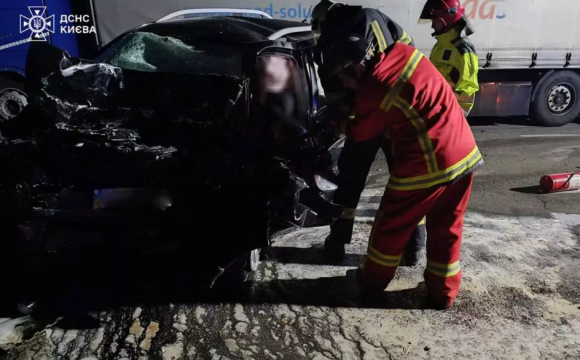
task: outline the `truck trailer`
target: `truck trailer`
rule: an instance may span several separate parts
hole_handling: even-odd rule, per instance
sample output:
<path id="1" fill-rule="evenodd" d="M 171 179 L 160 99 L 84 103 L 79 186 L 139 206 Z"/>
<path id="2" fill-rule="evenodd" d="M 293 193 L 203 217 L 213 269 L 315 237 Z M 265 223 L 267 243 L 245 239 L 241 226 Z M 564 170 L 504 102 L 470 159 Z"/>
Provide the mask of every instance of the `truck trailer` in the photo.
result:
<path id="1" fill-rule="evenodd" d="M 536 124 L 547 126 L 562 126 L 575 120 L 580 114 L 580 26 L 576 23 L 580 16 L 580 0 L 561 0 L 557 2 L 545 0 L 463 0 L 467 16 L 475 27 L 475 32 L 470 38 L 477 51 L 480 63 L 479 79 L 480 89 L 476 96 L 475 105 L 468 117 L 514 116 L 531 118 Z M 318 0 L 282 0 L 269 2 L 265 0 L 123 0 L 0 0 L 0 118 L 9 119 L 26 103 L 26 95 L 23 90 L 25 59 L 29 41 L 33 41 L 20 15 L 31 18 L 31 6 L 41 6 L 46 10 L 45 18 L 53 17 L 56 27 L 42 40 L 50 42 L 76 56 L 90 58 L 93 53 L 118 36 L 137 26 L 159 20 L 168 14 L 188 9 L 215 8 L 248 9 L 261 11 L 275 18 L 309 23 L 311 10 Z M 400 24 L 412 37 L 418 49 L 428 56 L 435 42 L 429 25 L 418 25 L 418 18 L 426 0 L 352 0 L 347 3 L 378 9 Z M 184 14 L 184 16 L 212 16 L 211 12 L 200 14 Z M 71 28 L 78 31 L 71 35 Z"/>

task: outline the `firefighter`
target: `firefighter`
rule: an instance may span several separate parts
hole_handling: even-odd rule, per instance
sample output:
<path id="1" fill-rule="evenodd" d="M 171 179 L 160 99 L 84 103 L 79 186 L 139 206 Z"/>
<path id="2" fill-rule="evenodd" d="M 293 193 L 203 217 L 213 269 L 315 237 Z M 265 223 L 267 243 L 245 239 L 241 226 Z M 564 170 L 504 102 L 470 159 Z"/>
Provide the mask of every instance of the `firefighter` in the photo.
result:
<path id="1" fill-rule="evenodd" d="M 345 245 L 351 243 L 356 209 L 365 185 L 371 167 L 380 148 L 388 160 L 391 152 L 388 140 L 382 135 L 363 142 L 355 142 L 347 137 L 338 163 L 339 173 L 337 190 L 333 201 L 345 208 L 341 217 L 331 225 L 330 234 L 325 240 L 325 251 L 333 258 L 339 260 L 343 258 L 345 253 Z M 317 41 L 317 62 L 321 63 L 320 55 L 327 44 L 334 38 L 348 31 L 359 34 L 369 40 L 380 53 L 395 42 L 413 44 L 411 37 L 397 24 L 384 14 L 377 10 L 358 6 L 352 6 L 327 0 L 323 0 L 313 9 L 311 27 Z M 338 118 L 344 126 L 348 120 L 350 106 L 349 99 L 353 98 L 335 77 L 325 75 L 323 67 L 319 67 L 319 76 L 332 116 Z M 425 222 L 421 220 L 411 237 L 402 265 L 413 266 L 417 264 L 421 250 L 425 245 Z"/>
<path id="2" fill-rule="evenodd" d="M 370 236 L 366 259 L 359 274 L 365 290 L 381 295 L 394 276 L 407 243 L 418 222 L 426 216 L 427 235 L 427 265 L 424 274 L 428 298 L 434 308 L 451 308 L 459 291 L 461 272 L 459 262 L 463 223 L 472 185 L 474 170 L 484 163 L 466 119 L 452 89 L 430 61 L 414 47 L 401 43 L 390 45 L 385 51 L 374 56 L 371 44 L 363 37 L 354 34 L 337 41 L 324 51 L 322 66 L 328 74 L 336 76 L 346 88 L 353 89 L 355 96 L 355 121 L 350 123 L 346 131 L 354 142 L 367 141 L 379 135 L 388 136 L 393 147 L 389 165 L 390 175 Z"/>
<path id="3" fill-rule="evenodd" d="M 431 35 L 438 39 L 430 54 L 430 60 L 450 84 L 456 95 L 466 117 L 473 107 L 475 94 L 479 89 L 478 80 L 478 57 L 474 47 L 467 37 L 474 33 L 473 28 L 464 15 L 465 9 L 458 0 L 427 0 L 420 16 L 419 23 L 431 23 L 434 31 Z M 465 36 L 462 35 L 465 30 Z"/>
<path id="4" fill-rule="evenodd" d="M 330 0 L 321 0 L 314 8 L 312 12 L 311 27 L 317 43 L 317 55 L 327 42 L 346 32 L 351 33 L 359 33 L 374 43 L 381 52 L 389 45 L 397 41 L 413 45 L 413 40 L 404 29 L 383 13 L 375 9 L 354 6 Z M 319 72 L 321 83 L 328 103 L 334 105 L 340 105 L 348 98 L 339 83 L 334 79 Z M 317 64 L 319 64 L 319 60 L 316 56 Z"/>

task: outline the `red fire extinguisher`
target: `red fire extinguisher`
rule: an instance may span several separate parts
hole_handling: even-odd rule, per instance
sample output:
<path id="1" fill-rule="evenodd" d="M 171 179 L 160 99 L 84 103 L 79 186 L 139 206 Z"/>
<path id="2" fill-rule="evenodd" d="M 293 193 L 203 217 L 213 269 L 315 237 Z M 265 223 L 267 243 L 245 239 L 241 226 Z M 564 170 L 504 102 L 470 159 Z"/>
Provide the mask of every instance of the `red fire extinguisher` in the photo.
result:
<path id="1" fill-rule="evenodd" d="M 567 191 L 572 190 L 576 190 L 580 189 L 580 170 L 570 173 L 552 174 L 543 176 L 540 180 L 540 187 L 542 191 L 546 193 L 555 192 Z"/>

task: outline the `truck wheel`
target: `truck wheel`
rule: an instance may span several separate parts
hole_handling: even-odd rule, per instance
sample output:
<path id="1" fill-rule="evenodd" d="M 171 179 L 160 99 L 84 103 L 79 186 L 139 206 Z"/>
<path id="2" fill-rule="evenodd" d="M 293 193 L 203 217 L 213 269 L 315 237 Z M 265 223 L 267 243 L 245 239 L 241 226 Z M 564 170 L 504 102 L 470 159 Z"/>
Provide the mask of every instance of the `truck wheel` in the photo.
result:
<path id="1" fill-rule="evenodd" d="M 0 122 L 8 121 L 19 115 L 28 103 L 28 98 L 24 90 L 24 81 L 18 81 L 4 76 L 0 76 Z"/>
<path id="2" fill-rule="evenodd" d="M 531 104 L 533 117 L 535 122 L 541 125 L 549 127 L 559 127 L 571 122 L 580 115 L 580 75 L 570 71 L 560 71 L 552 74 L 541 83 Z"/>

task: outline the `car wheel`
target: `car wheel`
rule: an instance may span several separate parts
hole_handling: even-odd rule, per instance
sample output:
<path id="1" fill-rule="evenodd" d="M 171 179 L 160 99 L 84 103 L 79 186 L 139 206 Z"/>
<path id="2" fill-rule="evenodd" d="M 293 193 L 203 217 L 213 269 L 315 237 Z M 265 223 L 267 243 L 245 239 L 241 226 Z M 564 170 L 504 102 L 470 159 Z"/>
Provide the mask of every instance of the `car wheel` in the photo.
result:
<path id="1" fill-rule="evenodd" d="M 216 284 L 218 289 L 223 287 L 229 289 L 234 288 L 243 287 L 253 272 L 254 272 L 258 269 L 260 258 L 261 249 L 254 249 L 256 250 L 249 251 L 239 257 L 227 267 L 222 275 L 217 280 Z"/>
<path id="2" fill-rule="evenodd" d="M 0 122 L 11 120 L 20 114 L 22 111 L 28 104 L 28 97 L 24 90 L 24 81 L 18 81 L 4 76 L 0 76 Z"/>
<path id="3" fill-rule="evenodd" d="M 548 76 L 540 85 L 536 92 L 531 107 L 534 121 L 540 125 L 551 127 L 558 127 L 570 123 L 580 115 L 580 75 L 570 71 L 559 71 Z"/>

